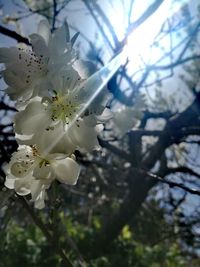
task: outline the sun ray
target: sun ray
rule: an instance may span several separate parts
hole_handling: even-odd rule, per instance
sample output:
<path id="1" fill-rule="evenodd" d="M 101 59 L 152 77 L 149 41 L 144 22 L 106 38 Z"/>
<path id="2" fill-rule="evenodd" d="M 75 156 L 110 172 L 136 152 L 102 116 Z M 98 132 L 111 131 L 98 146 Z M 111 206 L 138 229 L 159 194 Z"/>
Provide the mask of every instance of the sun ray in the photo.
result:
<path id="1" fill-rule="evenodd" d="M 125 45 L 120 53 L 112 59 L 112 60 L 86 80 L 82 85 L 75 88 L 75 94 L 78 94 L 83 87 L 87 88 L 87 94 L 86 96 L 87 100 L 84 106 L 80 108 L 77 112 L 76 116 L 72 119 L 68 125 L 66 132 L 71 128 L 74 123 L 76 123 L 77 118 L 79 118 L 99 94 L 111 78 L 125 61 L 130 54 L 130 42 Z M 156 20 L 159 14 L 162 18 L 159 23 L 164 22 L 167 18 L 172 16 L 181 9 L 180 8 L 188 2 L 188 0 L 184 0 L 177 2 L 172 6 L 172 0 L 166 0 L 155 13 L 155 19 L 153 14 L 150 19 Z M 44 153 L 47 154 L 57 144 L 59 140 L 63 137 L 64 133 L 61 133 L 47 148 Z M 146 42 L 146 47 L 151 44 L 156 33 L 153 33 L 149 38 L 147 44 Z M 138 40 L 137 38 L 135 42 L 139 45 L 141 40 L 140 35 L 138 35 Z M 133 37 L 135 34 L 137 37 L 137 31 L 139 34 L 140 26 L 136 32 L 132 33 Z M 149 23 L 149 18 L 145 23 L 145 25 Z"/>

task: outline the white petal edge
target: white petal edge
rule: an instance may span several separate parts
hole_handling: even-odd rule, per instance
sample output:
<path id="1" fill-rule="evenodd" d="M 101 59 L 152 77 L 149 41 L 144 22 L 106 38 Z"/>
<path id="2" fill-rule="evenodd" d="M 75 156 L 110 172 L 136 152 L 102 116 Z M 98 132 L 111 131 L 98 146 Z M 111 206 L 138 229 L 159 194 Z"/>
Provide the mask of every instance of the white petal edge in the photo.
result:
<path id="1" fill-rule="evenodd" d="M 38 25 L 38 29 L 37 33 L 44 38 L 46 45 L 48 45 L 50 34 L 50 26 L 48 21 L 46 20 L 41 20 Z"/>
<path id="2" fill-rule="evenodd" d="M 80 172 L 80 167 L 78 163 L 74 160 L 70 158 L 66 158 L 61 160 L 56 160 L 52 165 L 53 170 L 57 177 L 57 180 L 64 184 L 75 185 L 77 182 Z"/>

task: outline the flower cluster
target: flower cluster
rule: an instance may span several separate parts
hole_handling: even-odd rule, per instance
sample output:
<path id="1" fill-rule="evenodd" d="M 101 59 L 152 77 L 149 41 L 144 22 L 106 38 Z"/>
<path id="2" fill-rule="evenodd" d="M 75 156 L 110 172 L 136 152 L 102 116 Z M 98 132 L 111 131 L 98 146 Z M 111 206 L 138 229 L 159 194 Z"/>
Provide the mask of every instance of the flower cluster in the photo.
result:
<path id="1" fill-rule="evenodd" d="M 37 34 L 30 35 L 31 48 L 23 47 L 0 48 L 0 63 L 5 63 L 5 68 L 2 72 L 4 79 L 8 86 L 6 90 L 11 99 L 16 101 L 16 105 L 18 110 L 14 118 L 14 128 L 16 135 L 16 139 L 19 145 L 17 152 L 13 153 L 10 163 L 6 166 L 6 179 L 5 184 L 8 188 L 13 189 L 20 195 L 24 195 L 31 194 L 32 200 L 37 208 L 41 209 L 45 206 L 46 191 L 55 179 L 62 183 L 72 185 L 76 184 L 80 172 L 80 168 L 73 153 L 77 150 L 89 152 L 98 146 L 97 134 L 102 130 L 102 125 L 99 121 L 99 117 L 104 110 L 104 106 L 101 101 L 97 101 L 86 108 L 87 100 L 84 93 L 88 89 L 82 86 L 84 81 L 95 69 L 91 62 L 85 62 L 77 59 L 75 52 L 70 41 L 68 26 L 65 24 L 51 35 L 48 22 L 44 20 L 39 23 Z"/>

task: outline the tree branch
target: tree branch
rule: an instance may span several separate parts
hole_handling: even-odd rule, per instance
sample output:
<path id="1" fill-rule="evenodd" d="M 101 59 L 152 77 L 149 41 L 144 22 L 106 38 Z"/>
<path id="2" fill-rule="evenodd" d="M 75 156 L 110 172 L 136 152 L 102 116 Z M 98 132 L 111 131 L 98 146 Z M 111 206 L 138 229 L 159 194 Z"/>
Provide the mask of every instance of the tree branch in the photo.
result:
<path id="1" fill-rule="evenodd" d="M 126 160 L 130 161 L 130 156 L 124 151 L 111 144 L 107 141 L 103 140 L 99 138 L 98 141 L 99 139 L 99 144 L 103 147 L 109 150 L 116 155 Z"/>
<path id="2" fill-rule="evenodd" d="M 164 134 L 160 135 L 158 140 L 151 148 L 148 154 L 143 157 L 138 165 L 140 168 L 135 168 L 131 166 L 127 179 L 129 186 L 129 194 L 125 198 L 119 209 L 111 220 L 107 221 L 103 227 L 96 240 L 97 240 L 98 252 L 93 252 L 97 254 L 95 257 L 99 255 L 109 249 L 109 244 L 117 237 L 124 225 L 128 223 L 134 219 L 142 204 L 145 200 L 151 188 L 157 184 L 157 182 L 162 182 L 174 187 L 178 187 L 188 192 L 196 195 L 200 194 L 198 190 L 189 188 L 181 183 L 171 182 L 160 177 L 165 176 L 165 168 L 161 165 L 159 172 L 156 176 L 147 170 L 151 170 L 155 166 L 156 162 L 161 159 L 164 152 L 168 147 L 182 139 L 183 134 L 174 134 L 181 130 L 183 131 L 189 127 L 195 126 L 200 113 L 199 101 L 200 97 L 200 93 L 198 93 L 195 100 L 193 102 L 187 109 L 180 114 L 177 114 L 171 117 L 170 114 L 163 113 L 159 114 L 148 114 L 149 117 L 154 116 L 159 118 L 159 116 L 169 117 L 169 118 L 163 131 Z M 154 178 L 149 180 L 148 177 Z"/>
<path id="3" fill-rule="evenodd" d="M 74 267 L 67 257 L 62 249 L 55 243 L 53 237 L 49 232 L 46 227 L 40 219 L 40 218 L 36 216 L 36 215 L 29 205 L 28 204 L 24 197 L 17 195 L 18 199 L 19 199 L 23 206 L 31 217 L 36 225 L 38 226 L 43 233 L 45 237 L 46 237 L 48 241 L 55 249 L 62 259 L 66 267 Z"/>
<path id="4" fill-rule="evenodd" d="M 101 24 L 97 18 L 97 17 L 94 12 L 91 6 L 90 7 L 90 3 L 89 2 L 91 1 L 83 0 L 82 0 L 85 5 L 89 11 L 91 15 L 96 23 L 105 41 L 105 43 L 106 41 L 108 45 L 111 50 L 114 51 L 114 48 L 110 42 Z"/>
<path id="5" fill-rule="evenodd" d="M 190 188 L 186 186 L 182 183 L 179 183 L 167 180 L 161 177 L 156 174 L 143 170 L 139 169 L 138 171 L 149 177 L 150 177 L 156 180 L 165 184 L 168 184 L 171 188 L 173 187 L 177 187 L 182 189 L 187 192 L 191 194 L 200 196 L 200 192 L 199 190 Z"/>
<path id="6" fill-rule="evenodd" d="M 0 33 L 5 35 L 16 40 L 18 42 L 24 43 L 28 45 L 31 45 L 28 39 L 22 36 L 14 31 L 8 29 L 2 26 L 0 26 Z"/>
<path id="7" fill-rule="evenodd" d="M 122 48 L 127 41 L 128 36 L 137 28 L 143 23 L 152 15 L 155 13 L 155 12 L 160 6 L 164 1 L 165 0 L 156 0 L 154 3 L 149 6 L 146 10 L 137 20 L 130 24 L 127 30 L 126 36 L 125 37 L 123 41 L 122 42 L 121 46 Z"/>
<path id="8" fill-rule="evenodd" d="M 180 173 L 189 174 L 197 177 L 200 178 L 200 174 L 199 174 L 188 167 L 182 166 L 181 167 L 173 168 L 166 168 L 165 175 L 173 174 L 176 173 Z"/>

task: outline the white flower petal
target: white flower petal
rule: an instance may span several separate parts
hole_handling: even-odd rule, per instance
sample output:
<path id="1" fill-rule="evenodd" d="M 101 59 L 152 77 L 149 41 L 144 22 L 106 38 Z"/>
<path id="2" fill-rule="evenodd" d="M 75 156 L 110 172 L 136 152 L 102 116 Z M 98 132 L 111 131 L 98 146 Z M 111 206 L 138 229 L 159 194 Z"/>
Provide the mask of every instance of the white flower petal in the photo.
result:
<path id="1" fill-rule="evenodd" d="M 15 138 L 18 144 L 21 145 L 28 145 L 32 144 L 32 141 L 33 135 L 20 135 L 16 133 L 15 134 Z"/>
<path id="2" fill-rule="evenodd" d="M 21 178 L 25 177 L 27 174 L 28 173 L 30 172 L 30 167 L 31 167 L 29 163 L 26 167 L 25 163 L 27 163 L 29 162 L 24 162 L 24 165 L 22 162 L 14 162 L 16 163 L 12 164 L 11 169 L 10 169 L 13 176 Z"/>
<path id="3" fill-rule="evenodd" d="M 15 128 L 16 133 L 21 134 L 30 135 L 38 131 L 40 131 L 44 129 L 49 125 L 50 119 L 50 115 L 46 109 L 45 111 L 45 108 L 43 104 L 38 101 L 34 101 L 34 102 L 29 103 L 25 109 L 25 110 L 18 112 L 14 118 Z"/>
<path id="4" fill-rule="evenodd" d="M 51 169 L 50 165 L 46 166 L 44 164 L 41 166 L 38 164 L 37 164 L 33 171 L 33 176 L 37 179 L 47 180 L 46 181 L 47 183 L 51 183 L 52 179 L 53 179 L 51 171 Z"/>
<path id="5" fill-rule="evenodd" d="M 12 68 L 9 68 L 2 72 L 4 79 L 7 84 L 12 87 L 19 88 L 20 88 L 21 91 L 25 90 L 24 87 L 25 83 L 24 82 L 24 75 L 23 70 L 21 73 L 20 70 L 12 66 Z"/>
<path id="6" fill-rule="evenodd" d="M 96 116 L 97 120 L 97 121 L 102 123 L 107 121 L 111 119 L 113 117 L 113 113 L 109 110 L 111 109 L 105 108 L 102 114 L 98 116 Z"/>
<path id="7" fill-rule="evenodd" d="M 66 42 L 67 34 L 65 25 L 63 25 L 63 26 L 57 29 L 56 30 L 53 35 L 51 39 L 49 41 L 49 48 L 51 53 L 53 57 L 57 56 L 63 53 L 66 48 Z"/>
<path id="8" fill-rule="evenodd" d="M 12 189 L 14 189 L 14 185 L 16 178 L 17 177 L 13 176 L 10 170 L 11 163 L 8 163 L 10 164 L 5 164 L 7 165 L 3 166 L 3 169 L 6 174 L 6 179 L 4 184 L 7 188 Z M 12 157 L 11 160 L 12 162 Z"/>
<path id="9" fill-rule="evenodd" d="M 35 208 L 38 209 L 43 209 L 45 206 L 45 201 L 44 203 L 45 196 L 45 192 L 42 191 L 39 198 L 35 200 L 34 205 Z"/>
<path id="10" fill-rule="evenodd" d="M 132 128 L 137 126 L 139 122 L 143 115 L 143 114 L 140 110 L 136 110 L 136 109 L 124 106 L 124 107 L 117 111 L 118 112 L 113 113 L 113 121 L 118 130 L 120 135 L 124 135 L 124 134 L 132 129 Z"/>
<path id="11" fill-rule="evenodd" d="M 14 188 L 15 179 L 10 179 L 6 177 L 5 183 L 4 184 L 7 188 L 11 189 L 15 189 Z"/>
<path id="12" fill-rule="evenodd" d="M 7 48 L 1 47 L 0 50 L 0 63 L 5 63 L 6 65 L 6 66 L 12 63 L 13 63 L 18 60 L 19 51 L 17 47 L 13 47 Z"/>
<path id="13" fill-rule="evenodd" d="M 51 77 L 50 77 L 53 87 L 54 89 L 55 87 L 55 91 L 65 94 L 68 92 L 73 92 L 74 89 L 80 85 L 81 81 L 81 79 L 77 71 L 76 71 L 72 68 L 67 68 L 69 69 L 64 69 L 59 71 L 59 74 L 58 72 L 52 73 Z"/>
<path id="14" fill-rule="evenodd" d="M 84 121 L 84 120 L 79 119 L 79 121 L 73 125 L 68 129 L 67 127 L 66 130 L 66 131 L 69 135 L 73 143 L 77 145 L 77 147 L 81 148 L 89 152 L 93 150 L 94 148 L 98 148 L 99 146 L 99 144 L 97 138 L 97 133 L 94 127 L 88 127 Z"/>
<path id="15" fill-rule="evenodd" d="M 62 153 L 70 155 L 75 149 L 76 146 L 74 145 L 70 139 L 69 135 L 64 131 L 63 125 L 62 123 L 58 123 L 53 127 L 48 128 L 42 132 L 37 132 L 33 137 L 31 141 L 32 144 L 36 144 L 36 145 L 42 154 L 47 152 L 49 153 L 47 154 L 58 153 Z"/>
<path id="16" fill-rule="evenodd" d="M 45 186 L 44 185 L 42 181 L 33 179 L 33 181 L 32 181 L 30 189 L 31 189 L 31 195 L 33 200 L 35 201 L 37 199 L 41 192 L 42 191 L 47 188 L 49 187 Z"/>
<path id="17" fill-rule="evenodd" d="M 8 165 L 7 171 L 6 171 L 8 179 L 9 178 L 13 178 L 9 176 L 11 175 L 15 177 L 15 178 L 19 177 L 20 178 L 25 177 L 31 173 L 32 171 L 32 166 L 34 159 L 32 152 L 30 148 L 26 146 L 19 146 L 19 150 L 17 152 L 13 153 L 10 163 Z"/>
<path id="18" fill-rule="evenodd" d="M 44 19 L 46 20 L 41 20 L 38 25 L 38 29 L 37 33 L 44 38 L 46 45 L 48 45 L 50 34 L 50 26 L 48 22 L 48 20 Z"/>
<path id="19" fill-rule="evenodd" d="M 33 159 L 34 157 L 32 155 L 32 149 L 29 147 L 24 145 L 20 145 L 18 148 L 18 151 L 13 153 L 12 156 L 11 161 L 12 163 L 18 161 L 18 159 L 22 160 L 26 160 L 27 158 L 27 154 L 28 155 L 30 156 L 28 158 L 31 159 L 29 158 Z"/>
<path id="20" fill-rule="evenodd" d="M 34 201 L 34 204 L 35 208 L 39 209 L 43 209 L 45 207 L 45 203 L 44 201 L 46 197 L 46 189 L 48 189 L 48 186 L 44 185 L 42 182 L 42 181 L 37 180 L 33 180 L 32 184 L 31 185 L 31 191 L 32 201 Z"/>
<path id="21" fill-rule="evenodd" d="M 54 171 L 57 177 L 57 181 L 58 180 L 62 183 L 73 185 L 75 185 L 79 176 L 80 172 L 80 167 L 73 159 L 69 158 L 64 158 L 66 159 L 56 160 L 52 165 L 53 171 Z"/>
<path id="22" fill-rule="evenodd" d="M 36 78 L 31 76 L 33 75 L 29 75 L 29 79 L 27 84 L 27 73 L 22 69 L 20 65 L 16 63 L 11 66 L 4 71 L 2 73 L 3 76 L 5 81 L 9 86 L 6 90 L 6 92 L 11 98 L 11 99 L 15 100 L 22 97 L 25 100 L 31 97 L 33 93 L 32 81 Z"/>
<path id="23" fill-rule="evenodd" d="M 14 184 L 14 188 L 17 194 L 22 195 L 22 196 L 27 195 L 31 192 L 30 188 L 31 184 L 31 179 L 29 177 L 25 177 L 25 178 L 16 179 Z"/>
<path id="24" fill-rule="evenodd" d="M 52 87 L 51 78 L 52 80 L 52 75 L 55 75 L 49 71 L 46 76 L 39 79 L 37 83 L 34 84 L 34 95 L 39 95 L 37 96 L 44 97 L 49 96 L 49 91 Z"/>
<path id="25" fill-rule="evenodd" d="M 31 44 L 32 44 L 33 48 L 33 50 L 38 57 L 42 56 L 46 58 L 49 57 L 49 53 L 48 48 L 45 42 L 45 39 L 41 36 L 37 34 L 34 33 L 29 36 Z"/>
<path id="26" fill-rule="evenodd" d="M 11 87 L 7 87 L 5 90 L 6 93 L 10 96 L 11 100 L 15 101 L 16 100 L 22 95 L 23 91 L 22 90 L 21 95 L 18 89 L 17 91 L 16 88 Z"/>
<path id="27" fill-rule="evenodd" d="M 74 69 L 76 70 L 81 77 L 82 79 L 86 79 L 96 72 L 97 70 L 97 68 L 95 64 L 89 61 L 86 61 L 78 59 L 79 60 L 76 60 L 73 64 Z"/>

